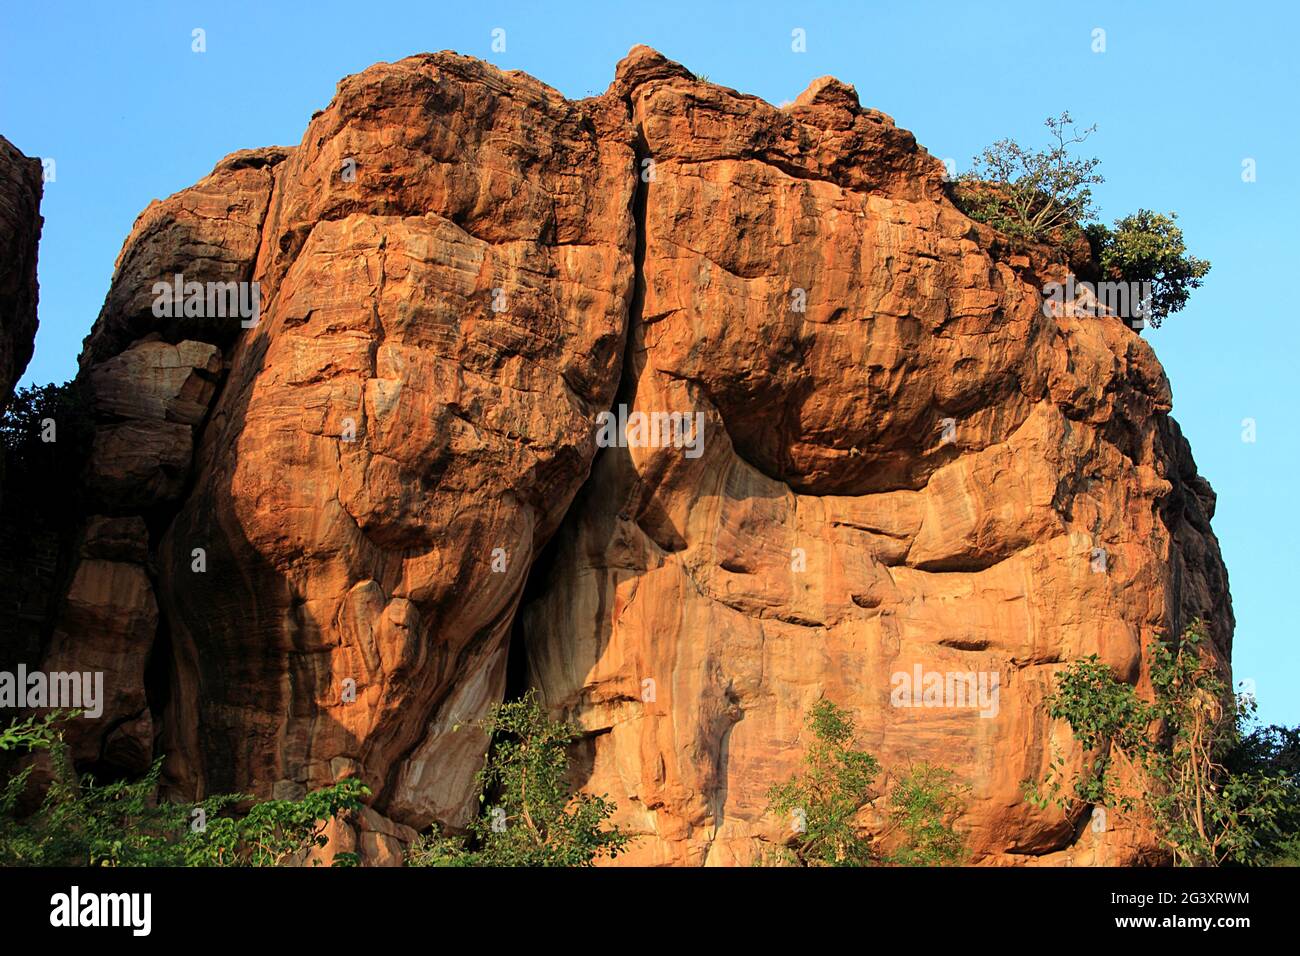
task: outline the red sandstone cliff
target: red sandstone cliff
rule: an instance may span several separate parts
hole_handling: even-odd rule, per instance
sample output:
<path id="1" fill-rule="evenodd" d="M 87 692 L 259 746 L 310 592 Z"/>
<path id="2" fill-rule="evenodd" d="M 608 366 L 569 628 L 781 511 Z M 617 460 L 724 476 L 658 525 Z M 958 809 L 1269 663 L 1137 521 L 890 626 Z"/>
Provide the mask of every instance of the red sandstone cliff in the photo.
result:
<path id="1" fill-rule="evenodd" d="M 37 325 L 37 247 L 43 221 L 38 211 L 44 185 L 40 160 L 26 157 L 5 138 L 0 137 L 0 410 L 6 405 L 32 354 Z"/>
<path id="2" fill-rule="evenodd" d="M 287 797 L 351 774 L 373 787 L 373 806 L 342 839 L 374 862 L 393 862 L 415 827 L 463 824 L 476 805 L 470 783 L 486 741 L 468 726 L 515 680 L 582 727 L 582 784 L 617 801 L 636 863 L 745 864 L 784 826 L 763 815 L 765 789 L 795 767 L 805 711 L 823 693 L 855 712 L 865 745 L 891 766 L 922 758 L 954 767 L 972 790 L 965 826 L 978 862 L 1131 862 L 1152 851 L 1149 838 L 1120 824 L 1100 835 L 1023 801 L 1019 782 L 1043 772 L 1051 743 L 1071 747 L 1039 705 L 1060 663 L 1095 652 L 1133 682 L 1145 681 L 1148 644 L 1202 615 L 1226 659 L 1233 625 L 1225 572 L 1209 522 L 1215 502 L 1172 418 L 1170 388 L 1150 347 L 1118 319 L 1043 315 L 1039 288 L 1066 271 L 1044 253 L 1015 256 L 947 200 L 941 164 L 841 82 L 820 79 L 785 109 L 697 79 L 682 67 L 638 46 L 603 96 L 572 102 L 532 78 L 449 53 L 413 57 L 347 78 L 296 147 L 236 152 L 198 184 L 148 208 L 135 223 L 80 365 L 98 417 L 88 483 L 95 499 L 44 665 L 109 671 L 106 719 L 79 732 L 78 755 L 138 770 L 155 750 L 168 754 L 170 786 L 187 795 L 236 789 Z M 891 706 L 891 676 L 915 669 L 997 675 L 997 712 Z M 698 457 L 678 447 L 597 448 L 597 415 L 615 407 L 703 416 Z M 187 282 L 258 283 L 257 318 L 157 315 L 155 288 L 180 273 Z"/>

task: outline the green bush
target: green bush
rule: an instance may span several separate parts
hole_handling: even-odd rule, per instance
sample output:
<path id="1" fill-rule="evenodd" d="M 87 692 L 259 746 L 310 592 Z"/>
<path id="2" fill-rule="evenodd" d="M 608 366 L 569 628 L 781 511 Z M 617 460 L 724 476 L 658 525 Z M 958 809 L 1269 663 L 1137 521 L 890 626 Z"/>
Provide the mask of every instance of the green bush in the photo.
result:
<path id="1" fill-rule="evenodd" d="M 1067 111 L 1044 122 L 1051 134 L 1048 146 L 1035 151 L 1024 148 L 1013 139 L 1001 139 L 974 158 L 971 169 L 958 178 L 954 197 L 969 217 L 987 223 L 1013 239 L 1035 242 L 1069 239 L 1079 234 L 1080 225 L 1094 218 L 1091 188 L 1105 180 L 1096 170 L 1100 161 L 1095 158 L 1075 158 L 1071 148 L 1085 141 L 1097 128 L 1078 129 Z"/>
<path id="2" fill-rule="evenodd" d="M 963 800 L 966 788 L 957 784 L 954 773 L 948 769 L 921 763 L 909 767 L 900 777 L 889 792 L 887 809 L 890 825 L 884 840 L 892 830 L 901 836 L 898 847 L 885 861 L 896 865 L 917 866 L 953 865 L 965 861 L 967 854 L 964 842 L 952 825 L 964 807 Z"/>
<path id="3" fill-rule="evenodd" d="M 30 765 L 11 775 L 0 790 L 0 866 L 273 866 L 304 862 L 309 851 L 325 846 L 324 826 L 337 814 L 359 809 L 369 790 L 352 778 L 311 793 L 299 801 L 277 800 L 255 803 L 241 814 L 236 807 L 253 799 L 243 795 L 218 795 L 197 803 L 172 803 L 156 799 L 162 764 L 161 758 L 138 780 L 103 784 L 75 773 L 57 725 L 67 714 L 58 713 L 14 723 L 0 730 L 0 751 L 46 752 L 54 776 L 36 812 L 22 816 L 17 809 L 32 772 Z M 356 863 L 355 855 L 339 853 L 334 862 L 337 867 Z"/>
<path id="4" fill-rule="evenodd" d="M 961 790 L 950 771 L 923 763 L 907 768 L 889 790 L 883 806 L 888 824 L 878 839 L 870 836 L 859 823 L 860 812 L 880 800 L 875 784 L 881 765 L 872 755 L 854 746 L 855 725 L 848 711 L 823 698 L 811 707 L 806 723 L 812 735 L 799 773 L 770 789 L 768 811 L 788 824 L 789 834 L 785 845 L 767 862 L 796 866 L 941 865 L 960 863 L 967 852 L 953 824 L 963 808 Z"/>
<path id="5" fill-rule="evenodd" d="M 1139 313 L 1154 326 L 1184 307 L 1191 291 L 1201 285 L 1211 263 L 1187 254 L 1183 235 L 1172 212 L 1166 215 L 1144 209 L 1119 219 L 1109 228 L 1097 221 L 1091 188 L 1103 182 L 1098 159 L 1075 157 L 1072 149 L 1085 141 L 1097 127 L 1078 129 L 1067 111 L 1045 121 L 1052 135 L 1046 148 L 1030 151 L 1012 139 L 999 140 L 973 159 L 972 168 L 959 177 L 952 192 L 955 203 L 971 218 L 989 225 L 1017 243 L 1041 243 L 1063 250 L 1085 235 L 1103 280 L 1137 284 L 1148 283 L 1150 293 Z"/>
<path id="6" fill-rule="evenodd" d="M 1254 779 L 1262 778 L 1283 781 L 1291 798 L 1283 801 L 1275 820 L 1275 826 L 1256 834 L 1261 842 L 1260 863 L 1273 866 L 1300 866 L 1300 728 L 1275 725 L 1262 726 L 1252 723 L 1223 760 L 1228 773 Z M 1248 712 L 1253 713 L 1253 700 L 1246 699 Z"/>
<path id="7" fill-rule="evenodd" d="M 1187 254 L 1182 231 L 1177 225 L 1175 212 L 1164 215 L 1143 209 L 1115 222 L 1113 230 L 1099 224 L 1090 227 L 1087 235 L 1106 279 L 1150 284 L 1150 301 L 1144 313 L 1152 325 L 1158 327 L 1168 315 L 1180 311 L 1185 305 L 1192 289 L 1199 288 L 1210 267 L 1210 263 Z"/>
<path id="8" fill-rule="evenodd" d="M 1254 701 L 1234 697 L 1218 674 L 1203 624 L 1194 622 L 1177 642 L 1154 644 L 1151 665 L 1152 701 L 1139 697 L 1134 687 L 1121 681 L 1095 655 L 1072 663 L 1060 675 L 1047 703 L 1050 717 L 1065 720 L 1091 760 L 1082 773 L 1068 773 L 1064 756 L 1054 753 L 1044 781 L 1026 781 L 1027 796 L 1040 809 L 1052 803 L 1066 809 L 1083 804 L 1114 809 L 1153 829 L 1176 864 L 1190 866 L 1261 865 L 1295 849 L 1294 827 L 1300 808 L 1296 776 L 1257 757 L 1268 748 L 1254 741 L 1255 760 L 1241 749 L 1252 744 L 1246 730 L 1253 717 Z"/>
<path id="9" fill-rule="evenodd" d="M 494 706 L 481 726 L 491 735 L 491 745 L 476 780 L 482 812 L 471 824 L 467 841 L 442 835 L 436 828 L 409 848 L 407 863 L 412 866 L 495 866 L 562 867 L 589 866 L 602 857 L 614 858 L 625 849 L 630 837 L 616 826 L 605 826 L 616 806 L 602 797 L 572 793 L 568 781 L 568 746 L 577 736 L 572 727 L 550 719 L 531 690 L 521 699 Z"/>

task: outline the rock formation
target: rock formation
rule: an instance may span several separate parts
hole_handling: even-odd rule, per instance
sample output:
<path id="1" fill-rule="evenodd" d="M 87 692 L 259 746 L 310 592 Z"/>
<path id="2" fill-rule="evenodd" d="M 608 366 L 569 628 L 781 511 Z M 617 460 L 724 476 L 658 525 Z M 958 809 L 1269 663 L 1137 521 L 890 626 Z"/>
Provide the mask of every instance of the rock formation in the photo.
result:
<path id="1" fill-rule="evenodd" d="M 43 189 L 42 165 L 39 160 L 27 157 L 0 135 L 0 410 L 5 407 L 32 354 L 37 325 L 37 248 L 43 221 L 38 211 Z"/>
<path id="2" fill-rule="evenodd" d="M 42 162 L 25 156 L 6 139 L 0 136 L 0 412 L 8 407 L 15 387 L 32 356 L 37 326 L 37 252 L 43 220 L 38 211 L 43 189 Z M 6 584 L 0 606 L 0 669 L 8 669 L 20 662 L 32 663 L 41 643 L 40 631 L 60 589 L 51 570 L 58 560 L 59 544 L 57 535 L 36 533 L 29 521 L 20 526 L 9 517 L 23 510 L 23 501 L 6 501 L 5 488 L 13 485 L 6 478 L 7 455 L 0 453 L 0 577 Z"/>
<path id="3" fill-rule="evenodd" d="M 629 863 L 741 865 L 782 837 L 786 822 L 765 816 L 765 790 L 797 765 L 808 707 L 823 694 L 855 713 L 863 744 L 893 769 L 922 758 L 953 767 L 972 794 L 963 824 L 978 863 L 1130 863 L 1152 854 L 1150 835 L 1119 824 L 1100 834 L 1022 799 L 1021 780 L 1042 774 L 1053 745 L 1079 755 L 1040 703 L 1061 663 L 1094 652 L 1141 685 L 1151 642 L 1201 615 L 1226 660 L 1233 624 L 1225 572 L 1209 522 L 1215 502 L 1172 418 L 1170 388 L 1150 347 L 1118 318 L 1044 314 L 1040 288 L 1069 270 L 1046 249 L 1017 254 L 948 200 L 942 165 L 840 81 L 820 79 L 784 109 L 697 79 L 684 68 L 638 46 L 602 96 L 572 102 L 530 77 L 445 52 L 378 65 L 345 80 L 296 146 L 234 153 L 197 185 L 149 207 L 135 224 L 80 362 L 97 420 L 86 480 L 93 502 L 46 664 L 108 670 L 106 717 L 76 741 L 80 757 L 132 769 L 165 752 L 170 790 L 185 797 L 234 790 L 289 797 L 353 774 L 375 795 L 335 844 L 390 863 L 417 828 L 466 824 L 486 740 L 473 724 L 491 703 L 528 686 L 585 732 L 575 751 L 582 786 L 615 799 L 619 822 L 636 832 Z M 994 696 L 978 706 L 898 706 L 897 674 L 977 674 Z M 601 447 L 599 420 L 610 410 L 660 431 Z"/>

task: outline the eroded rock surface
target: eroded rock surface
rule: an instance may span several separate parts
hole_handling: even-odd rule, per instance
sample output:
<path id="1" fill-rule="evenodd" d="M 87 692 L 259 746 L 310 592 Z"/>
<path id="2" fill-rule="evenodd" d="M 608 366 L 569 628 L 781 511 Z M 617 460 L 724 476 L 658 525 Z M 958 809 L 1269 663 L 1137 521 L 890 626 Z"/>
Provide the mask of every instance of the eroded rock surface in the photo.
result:
<path id="1" fill-rule="evenodd" d="M 632 149 L 622 105 L 608 100 L 574 105 L 536 81 L 445 53 L 378 66 L 348 79 L 277 173 L 254 275 L 266 305 L 260 324 L 234 348 L 230 374 L 198 451 L 196 487 L 161 542 L 160 575 L 178 666 L 166 747 L 182 786 L 297 792 L 357 773 L 374 789 L 376 808 L 405 823 L 464 825 L 476 803 L 470 785 L 485 743 L 471 725 L 504 693 L 507 637 L 529 566 L 587 474 L 596 449 L 589 423 L 613 398 L 633 288 Z M 195 548 L 206 551 L 206 573 L 190 570 Z"/>
<path id="2" fill-rule="evenodd" d="M 6 405 L 32 354 L 37 327 L 37 251 L 43 220 L 38 212 L 43 190 L 43 170 L 40 160 L 26 156 L 0 135 L 0 410 Z"/>
<path id="3" fill-rule="evenodd" d="M 285 797 L 355 774 L 375 791 L 370 809 L 335 830 L 334 848 L 391 863 L 417 828 L 466 824 L 486 740 L 472 725 L 490 704 L 528 684 L 587 733 L 577 750 L 581 785 L 617 801 L 619 822 L 636 832 L 630 863 L 746 864 L 785 833 L 765 812 L 765 791 L 797 766 L 806 711 L 821 695 L 853 710 L 865 745 L 891 769 L 921 758 L 952 767 L 972 793 L 964 824 L 978 863 L 1130 863 L 1152 853 L 1150 836 L 1119 824 L 1101 834 L 1024 801 L 1020 781 L 1042 773 L 1054 745 L 1079 757 L 1040 705 L 1056 668 L 1094 652 L 1141 686 L 1151 642 L 1202 615 L 1226 658 L 1233 626 L 1225 573 L 1209 523 L 1215 500 L 1170 417 L 1171 391 L 1150 347 L 1116 317 L 1045 316 L 1039 289 L 1067 271 L 1044 252 L 1014 256 L 946 198 L 942 165 L 844 83 L 822 78 L 784 109 L 706 82 L 644 47 L 633 49 L 605 95 L 572 103 L 536 80 L 446 52 L 378 65 L 345 80 L 297 146 L 235 153 L 197 185 L 146 209 L 129 238 L 81 364 L 98 416 L 90 478 L 98 498 L 49 660 L 98 661 L 111 670 L 113 719 L 84 749 L 134 767 L 154 734 L 176 794 L 242 791 Z M 597 414 L 614 409 L 703 416 L 697 446 L 597 447 Z M 158 314 L 156 286 L 180 276 L 199 283 L 257 283 L 258 317 Z M 916 670 L 990 677 L 998 693 L 985 707 L 898 707 L 894 677 Z"/>
<path id="4" fill-rule="evenodd" d="M 820 695 L 852 708 L 866 746 L 891 769 L 920 759 L 955 768 L 972 790 L 966 825 L 975 860 L 1018 863 L 1054 852 L 1128 863 L 1150 845 L 1117 826 L 1100 849 L 1070 850 L 1076 834 L 1056 811 L 1036 812 L 1021 797 L 1021 781 L 1042 776 L 1051 743 L 1070 749 L 1040 705 L 1060 664 L 1096 652 L 1128 680 L 1144 681 L 1144 647 L 1202 615 L 1226 654 L 1232 626 L 1224 572 L 1208 522 L 1214 502 L 1169 418 L 1170 389 L 1149 346 L 1115 318 L 1045 318 L 1038 289 L 1064 268 L 1024 258 L 1019 269 L 989 253 L 993 238 L 943 198 L 941 166 L 884 116 L 861 108 L 849 87 L 818 80 L 786 111 L 701 82 L 640 50 L 621 66 L 618 81 L 656 174 L 645 190 L 643 296 L 619 398 L 633 409 L 705 413 L 705 453 L 692 462 L 678 448 L 615 448 L 604 454 L 560 538 L 544 596 L 526 609 L 529 675 L 551 705 L 587 729 L 588 788 L 611 795 L 635 833 L 631 863 L 747 864 L 764 845 L 785 840 L 787 822 L 764 815 L 767 788 L 796 769 L 806 712 Z M 894 675 L 983 674 L 999 688 L 994 707 L 897 706 Z"/>

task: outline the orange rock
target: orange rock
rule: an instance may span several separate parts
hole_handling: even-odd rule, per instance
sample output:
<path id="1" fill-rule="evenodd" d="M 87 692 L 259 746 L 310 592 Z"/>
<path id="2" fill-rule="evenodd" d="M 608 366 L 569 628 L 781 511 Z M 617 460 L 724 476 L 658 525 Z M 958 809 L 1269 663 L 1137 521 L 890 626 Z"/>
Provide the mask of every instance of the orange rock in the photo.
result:
<path id="1" fill-rule="evenodd" d="M 344 81 L 333 104 L 314 119 L 300 147 L 280 166 L 255 272 L 267 306 L 259 326 L 240 340 L 197 456 L 196 486 L 163 539 L 159 560 L 161 592 L 175 643 L 178 675 L 163 749 L 180 756 L 170 768 L 182 788 L 246 789 L 330 783 L 334 762 L 348 759 L 376 793 L 375 806 L 403 823 L 464 825 L 477 804 L 471 786 L 486 740 L 472 725 L 504 692 L 507 638 L 529 566 L 585 478 L 595 451 L 590 422 L 613 399 L 633 287 L 632 151 L 622 106 L 613 100 L 571 104 L 541 83 L 442 53 L 381 65 Z M 195 548 L 206 552 L 206 572 L 190 570 Z"/>
<path id="2" fill-rule="evenodd" d="M 920 759 L 952 767 L 972 789 L 964 825 L 976 861 L 1126 863 L 1151 855 L 1152 839 L 1121 821 L 1076 843 L 1078 827 L 1023 800 L 1021 781 L 1042 776 L 1053 744 L 1078 759 L 1064 730 L 1047 719 L 1041 701 L 1062 663 L 1096 652 L 1129 681 L 1146 681 L 1143 648 L 1196 615 L 1207 616 L 1225 658 L 1233 626 L 1224 571 L 1208 522 L 1214 502 L 1170 418 L 1168 385 L 1148 345 L 1115 319 L 1045 319 L 1028 262 L 1003 262 L 941 192 L 941 167 L 883 117 L 860 109 L 849 87 L 819 79 L 786 111 L 694 79 L 642 47 L 621 66 L 615 88 L 627 99 L 656 176 L 644 186 L 644 297 L 632 319 L 630 361 L 619 395 L 635 409 L 706 413 L 708 442 L 697 462 L 670 448 L 605 450 L 561 531 L 544 594 L 524 609 L 529 676 L 550 706 L 584 728 L 585 788 L 614 798 L 620 822 L 638 834 L 626 863 L 712 865 L 749 864 L 787 825 L 765 813 L 767 788 L 797 769 L 806 711 L 822 695 L 852 709 L 865 745 L 891 770 Z M 935 706 L 891 693 L 916 672 L 973 676 L 995 689 L 992 707 L 939 698 Z"/>
<path id="3" fill-rule="evenodd" d="M 583 787 L 617 801 L 619 822 L 637 832 L 629 863 L 744 864 L 785 832 L 765 811 L 767 789 L 797 767 L 806 711 L 822 695 L 850 709 L 888 772 L 920 758 L 953 767 L 972 792 L 963 826 L 979 863 L 1127 863 L 1152 856 L 1151 836 L 1119 819 L 1098 834 L 1083 825 L 1087 810 L 1037 812 L 1022 798 L 1021 781 L 1042 774 L 1054 748 L 1083 759 L 1041 703 L 1062 664 L 1093 652 L 1144 688 L 1150 642 L 1204 615 L 1226 660 L 1233 624 L 1225 571 L 1209 523 L 1215 502 L 1172 418 L 1169 386 L 1150 347 L 1116 318 L 1043 314 L 1041 285 L 1066 274 L 1047 249 L 1020 253 L 950 204 L 942 164 L 845 84 L 824 77 L 784 109 L 706 82 L 645 47 L 634 48 L 604 95 L 572 103 L 534 79 L 449 53 L 416 56 L 347 78 L 295 148 L 239 152 L 197 185 L 147 209 L 130 236 L 81 362 L 100 416 L 91 475 L 106 514 L 147 516 L 155 536 L 142 558 L 125 526 L 97 524 L 101 557 L 84 559 L 74 596 L 87 628 L 113 610 L 145 651 L 155 589 L 172 670 L 166 703 L 104 752 L 129 754 L 156 728 L 173 792 L 295 795 L 353 774 L 373 788 L 373 807 L 336 831 L 334 848 L 393 863 L 416 828 L 467 824 L 486 741 L 473 723 L 507 691 L 509 645 L 548 705 L 587 732 L 576 752 Z M 257 283 L 261 314 L 252 329 L 229 316 L 158 316 L 154 286 L 178 274 L 198 282 Z M 639 441 L 598 442 L 600 414 L 619 408 L 650 423 Z M 124 652 L 122 715 L 145 697 L 143 665 Z M 674 413 L 696 427 L 689 448 L 666 424 Z M 60 644 L 62 661 L 90 654 L 85 640 Z"/>

